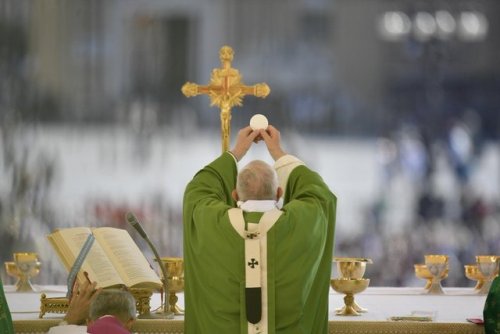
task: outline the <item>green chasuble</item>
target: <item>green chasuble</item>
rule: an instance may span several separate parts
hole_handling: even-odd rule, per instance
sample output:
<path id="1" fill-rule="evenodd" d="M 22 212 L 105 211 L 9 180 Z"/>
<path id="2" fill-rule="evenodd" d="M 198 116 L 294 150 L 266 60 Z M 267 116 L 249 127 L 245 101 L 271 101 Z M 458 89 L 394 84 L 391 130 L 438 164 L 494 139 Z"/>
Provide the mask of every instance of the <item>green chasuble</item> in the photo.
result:
<path id="1" fill-rule="evenodd" d="M 267 233 L 267 269 L 268 333 L 296 334 L 328 334 L 328 304 L 335 221 L 336 199 L 318 174 L 301 165 L 291 171 L 287 182 L 282 215 Z M 231 225 L 227 211 L 236 205 L 230 194 L 236 185 L 237 166 L 232 156 L 226 152 L 196 174 L 186 188 L 183 206 L 185 279 L 185 334 L 232 334 L 247 334 L 247 323 L 245 305 L 245 285 L 244 240 Z M 255 212 L 244 212 L 245 222 L 258 223 L 263 213 Z"/>
<path id="2" fill-rule="evenodd" d="M 0 334 L 13 334 L 14 330 L 10 312 L 8 306 L 4 292 L 3 285 L 1 279 L 0 280 Z"/>
<path id="3" fill-rule="evenodd" d="M 486 299 L 485 305 L 483 313 L 484 322 L 485 330 L 485 334 L 500 334 L 500 277 L 496 277 L 493 281 Z"/>

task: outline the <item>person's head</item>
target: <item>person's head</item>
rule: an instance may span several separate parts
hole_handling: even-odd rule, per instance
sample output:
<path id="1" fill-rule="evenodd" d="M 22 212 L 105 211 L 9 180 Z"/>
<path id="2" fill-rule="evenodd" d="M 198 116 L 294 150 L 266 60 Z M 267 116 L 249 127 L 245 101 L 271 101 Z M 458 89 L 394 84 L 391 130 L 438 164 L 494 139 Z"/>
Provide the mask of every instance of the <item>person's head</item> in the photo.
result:
<path id="1" fill-rule="evenodd" d="M 233 198 L 237 201 L 258 200 L 278 200 L 282 194 L 282 189 L 278 185 L 278 181 L 276 173 L 272 167 L 266 163 L 260 160 L 254 160 L 245 166 L 238 174 L 236 188 L 232 194 Z"/>
<path id="2" fill-rule="evenodd" d="M 95 297 L 90 306 L 89 315 L 89 319 L 91 323 L 105 315 L 111 315 L 116 317 L 124 326 L 130 330 L 136 318 L 136 302 L 131 293 L 125 290 L 115 289 L 102 289 Z"/>

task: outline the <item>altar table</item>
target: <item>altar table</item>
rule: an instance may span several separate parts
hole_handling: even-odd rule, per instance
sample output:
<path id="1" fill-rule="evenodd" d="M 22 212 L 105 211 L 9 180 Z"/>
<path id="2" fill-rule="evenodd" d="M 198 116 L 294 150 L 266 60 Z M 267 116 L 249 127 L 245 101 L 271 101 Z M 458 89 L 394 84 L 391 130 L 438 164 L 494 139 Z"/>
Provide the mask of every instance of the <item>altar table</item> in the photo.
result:
<path id="1" fill-rule="evenodd" d="M 452 334 L 484 334 L 484 326 L 469 323 L 466 318 L 482 318 L 482 312 L 486 296 L 476 294 L 472 288 L 444 288 L 445 295 L 426 295 L 421 288 L 369 287 L 366 291 L 355 296 L 356 303 L 369 311 L 358 316 L 335 316 L 335 309 L 343 306 L 343 296 L 330 289 L 329 316 L 329 333 L 352 334 L 437 334 L 441 333 Z M 13 286 L 4 286 L 6 295 L 13 318 L 16 333 L 45 333 L 50 327 L 59 324 L 63 315 L 47 313 L 42 319 L 38 319 L 40 304 L 40 296 L 43 291 L 48 297 L 60 297 L 65 295 L 65 288 L 61 286 L 36 286 L 37 292 L 23 293 L 16 293 Z M 174 320 L 154 320 L 138 319 L 133 328 L 133 332 L 140 333 L 157 333 L 174 334 L 183 333 L 183 316 L 175 316 Z M 429 322 L 401 321 L 392 321 L 388 318 L 395 316 L 407 316 L 414 312 L 433 316 L 433 321 Z M 160 304 L 159 294 L 154 294 L 151 303 L 151 309 L 156 309 Z M 179 294 L 178 306 L 183 307 L 183 295 Z"/>

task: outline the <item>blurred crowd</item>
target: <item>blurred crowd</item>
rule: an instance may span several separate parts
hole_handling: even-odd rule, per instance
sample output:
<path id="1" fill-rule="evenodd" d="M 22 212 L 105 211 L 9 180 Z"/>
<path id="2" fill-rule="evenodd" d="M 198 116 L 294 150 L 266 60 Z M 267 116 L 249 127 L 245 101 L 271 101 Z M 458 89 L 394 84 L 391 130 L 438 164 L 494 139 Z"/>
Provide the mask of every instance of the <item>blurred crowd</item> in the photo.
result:
<path id="1" fill-rule="evenodd" d="M 362 232 L 337 241 L 336 251 L 341 255 L 368 257 L 375 263 L 367 268 L 367 276 L 372 279 L 371 284 L 382 286 L 419 286 L 425 284 L 415 277 L 414 264 L 423 263 L 425 254 L 445 254 L 449 256 L 450 270 L 448 278 L 443 282 L 443 286 L 474 286 L 475 282 L 468 280 L 464 272 L 464 265 L 475 263 L 475 255 L 500 255 L 500 206 L 498 200 L 498 167 L 489 170 L 490 175 L 480 175 L 486 182 L 492 184 L 490 194 L 483 183 L 477 182 L 477 166 L 484 157 L 486 149 L 475 123 L 465 118 L 451 123 L 447 133 L 441 140 L 430 141 L 422 135 L 423 131 L 414 125 L 404 124 L 392 138 L 383 138 L 379 140 L 380 193 L 366 209 Z M 498 146 L 494 148 L 498 157 Z"/>
<path id="2" fill-rule="evenodd" d="M 449 277 L 442 284 L 446 286 L 472 286 L 476 284 L 465 277 L 463 265 L 475 262 L 475 255 L 500 255 L 500 214 L 498 181 L 500 177 L 498 167 L 500 153 L 497 142 L 480 141 L 480 128 L 468 117 L 454 121 L 441 139 L 427 139 L 421 129 L 413 124 L 404 124 L 391 136 L 378 139 L 378 179 L 377 194 L 365 206 L 358 230 L 344 234 L 339 228 L 336 235 L 335 256 L 370 257 L 374 263 L 368 266 L 366 276 L 371 278 L 372 286 L 417 286 L 424 284 L 415 277 L 413 264 L 423 263 L 425 254 L 447 254 L 450 258 Z M 59 204 L 54 190 L 63 177 L 59 159 L 43 150 L 34 150 L 29 140 L 15 141 L 9 129 L 4 127 L 2 132 L 0 212 L 0 225 L 1 261 L 11 261 L 13 251 L 29 250 L 39 252 L 44 267 L 36 282 L 48 284 L 64 283 L 66 273 L 44 237 L 56 228 L 81 225 L 92 226 L 110 226 L 128 229 L 148 258 L 153 258 L 148 247 L 126 223 L 124 218 L 126 211 L 133 211 L 144 224 L 153 242 L 164 256 L 182 256 L 182 213 L 178 199 L 169 198 L 165 193 L 153 190 L 139 196 L 140 200 L 128 201 L 106 196 L 81 197 L 80 211 L 71 212 Z M 133 148 L 131 155 L 117 161 L 115 168 L 137 156 Z M 138 168 L 148 174 L 147 165 L 155 165 L 154 160 Z M 488 155 L 493 156 L 488 167 L 481 166 Z M 2 271 L 4 282 L 13 283 L 13 278 L 8 279 Z M 149 145 L 142 140 L 139 145 Z M 162 183 L 160 189 L 169 185 Z"/>

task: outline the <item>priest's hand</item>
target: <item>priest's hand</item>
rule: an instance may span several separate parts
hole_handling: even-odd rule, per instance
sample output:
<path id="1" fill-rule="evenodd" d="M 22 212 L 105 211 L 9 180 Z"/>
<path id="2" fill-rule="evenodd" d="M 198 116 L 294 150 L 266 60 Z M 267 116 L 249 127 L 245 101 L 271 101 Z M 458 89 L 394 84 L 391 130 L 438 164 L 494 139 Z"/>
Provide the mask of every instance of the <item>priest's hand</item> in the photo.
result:
<path id="1" fill-rule="evenodd" d="M 91 282 L 85 282 L 84 284 L 80 285 L 76 282 L 72 292 L 72 296 L 70 301 L 68 310 L 64 319 L 67 324 L 71 324 L 80 325 L 85 324 L 89 316 L 89 311 L 91 302 L 93 299 L 97 290 L 95 289 L 97 282 L 89 283 Z"/>
<path id="2" fill-rule="evenodd" d="M 255 142 L 260 134 L 259 130 L 254 130 L 249 126 L 241 129 L 238 133 L 236 141 L 234 148 L 230 151 L 239 162 L 247 152 L 253 142 Z"/>
<path id="3" fill-rule="evenodd" d="M 275 161 L 277 160 L 286 154 L 281 147 L 280 132 L 276 128 L 269 124 L 266 130 L 260 130 L 260 135 L 265 142 L 269 152 L 272 157 Z"/>

